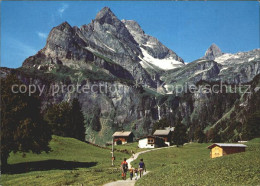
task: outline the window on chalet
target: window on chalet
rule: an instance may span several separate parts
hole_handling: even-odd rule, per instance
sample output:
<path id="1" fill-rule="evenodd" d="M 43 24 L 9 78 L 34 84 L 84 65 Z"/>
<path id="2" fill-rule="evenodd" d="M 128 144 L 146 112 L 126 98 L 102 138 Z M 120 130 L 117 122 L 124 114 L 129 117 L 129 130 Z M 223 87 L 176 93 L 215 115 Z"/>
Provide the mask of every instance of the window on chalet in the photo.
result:
<path id="1" fill-rule="evenodd" d="M 148 144 L 154 144 L 154 139 L 148 139 Z"/>

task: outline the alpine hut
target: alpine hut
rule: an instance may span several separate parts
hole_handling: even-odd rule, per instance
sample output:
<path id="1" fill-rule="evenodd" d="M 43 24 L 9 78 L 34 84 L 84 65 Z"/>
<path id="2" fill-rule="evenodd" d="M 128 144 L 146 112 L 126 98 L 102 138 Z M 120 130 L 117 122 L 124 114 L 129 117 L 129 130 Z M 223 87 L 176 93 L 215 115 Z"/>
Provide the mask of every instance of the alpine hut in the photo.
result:
<path id="1" fill-rule="evenodd" d="M 125 144 L 131 142 L 133 142 L 133 138 L 134 136 L 132 132 L 130 131 L 118 131 L 116 132 L 112 135 L 113 139 L 113 141 L 114 145 L 118 145 Z"/>
<path id="2" fill-rule="evenodd" d="M 211 149 L 210 153 L 210 157 L 213 158 L 219 157 L 235 153 L 245 152 L 245 149 L 247 146 L 243 144 L 239 144 L 223 143 L 215 143 L 213 144 L 209 146 L 208 145 L 208 149 Z"/>
<path id="3" fill-rule="evenodd" d="M 171 130 L 156 130 L 153 135 L 153 136 L 157 136 L 163 138 L 166 145 L 170 146 L 170 141 L 172 133 Z"/>

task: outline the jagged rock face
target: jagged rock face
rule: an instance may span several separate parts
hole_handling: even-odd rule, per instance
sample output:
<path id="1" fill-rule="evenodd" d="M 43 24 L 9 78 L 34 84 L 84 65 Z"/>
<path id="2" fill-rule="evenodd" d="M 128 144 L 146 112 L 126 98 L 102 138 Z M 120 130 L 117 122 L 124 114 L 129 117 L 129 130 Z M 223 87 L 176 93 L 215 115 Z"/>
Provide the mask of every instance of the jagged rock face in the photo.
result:
<path id="1" fill-rule="evenodd" d="M 101 81 L 88 81 L 84 80 L 79 82 L 67 82 L 55 80 L 56 81 L 50 81 L 43 76 L 37 74 L 29 76 L 26 71 L 22 71 L 13 69 L 0 68 L 0 77 L 5 78 L 9 74 L 16 74 L 19 79 L 26 85 L 35 85 L 41 87 L 44 91 L 41 96 L 42 104 L 42 109 L 48 108 L 48 105 L 57 104 L 63 102 L 70 102 L 74 98 L 78 98 L 82 106 L 82 110 L 86 123 L 86 140 L 98 144 L 103 145 L 111 140 L 111 137 L 114 131 L 119 130 L 132 130 L 137 138 L 138 137 L 147 134 L 152 125 L 153 121 L 157 119 L 157 110 L 153 109 L 156 107 L 156 101 L 155 97 L 145 95 L 142 88 L 138 88 L 116 81 L 109 82 Z M 76 83 L 80 85 L 77 92 L 69 91 L 66 87 L 62 91 L 62 86 L 67 87 L 72 86 L 76 87 Z M 92 92 L 90 87 L 87 92 L 83 90 L 83 86 L 94 87 Z M 59 87 L 55 93 L 53 93 L 53 87 Z"/>
<path id="2" fill-rule="evenodd" d="M 41 66 L 47 66 L 48 69 L 53 64 L 65 65 L 71 67 L 81 69 L 88 68 L 92 65 L 96 65 L 101 68 L 104 68 L 104 64 L 100 66 L 97 62 L 101 58 L 107 62 L 111 62 L 119 65 L 124 68 L 124 71 L 128 71 L 129 77 L 123 77 L 126 79 L 131 79 L 140 83 L 146 84 L 152 87 L 155 87 L 157 81 L 159 81 L 159 77 L 153 78 L 144 70 L 140 63 L 140 55 L 142 58 L 142 53 L 139 46 L 123 23 L 117 18 L 109 8 L 105 7 L 97 14 L 95 19 L 89 25 L 84 25 L 80 28 L 76 27 L 72 27 L 66 22 L 52 29 L 48 37 L 46 45 L 43 49 L 39 51 L 37 55 L 27 58 L 23 64 L 24 67 L 32 68 L 30 67 L 44 68 Z M 117 77 L 116 73 L 112 73 L 109 69 L 105 69 Z M 122 78 L 122 76 L 118 77 Z"/>
<path id="3" fill-rule="evenodd" d="M 208 81 L 213 80 L 211 81 L 218 79 L 218 73 L 219 75 L 222 66 L 214 61 L 203 60 L 199 60 L 194 62 L 193 62 L 186 65 L 182 68 L 179 68 L 164 74 L 161 79 L 169 86 L 174 86 L 178 84 L 183 85 L 187 83 L 190 84 L 195 84 L 201 80 L 206 80 Z"/>
<path id="4" fill-rule="evenodd" d="M 220 81 L 225 82 L 229 84 L 233 84 L 246 83 L 252 81 L 254 77 L 260 73 L 260 49 L 256 49 L 248 52 L 242 52 L 235 54 L 223 54 L 215 58 L 215 60 L 199 59 L 193 62 L 192 62 L 181 68 L 175 69 L 166 73 L 160 78 L 168 84 L 179 84 L 186 83 L 195 84 L 201 80 L 205 80 L 211 82 Z"/>
<path id="5" fill-rule="evenodd" d="M 110 9 L 105 7 L 98 14 L 95 19 L 88 25 L 83 25 L 79 30 L 81 36 L 89 44 L 88 49 L 94 52 L 99 53 L 109 58 L 118 64 L 122 66 L 131 73 L 134 78 L 138 81 L 149 85 L 153 87 L 156 81 L 152 80 L 150 76 L 142 67 L 139 63 L 140 60 L 138 56 L 142 56 L 141 50 L 136 42 L 133 37 L 126 28 L 124 24 L 112 13 Z"/>
<path id="6" fill-rule="evenodd" d="M 146 34 L 145 33 L 142 29 L 138 23 L 132 20 L 122 20 L 122 21 L 126 26 L 126 27 L 133 36 L 136 41 L 139 45 L 141 50 L 144 57 L 140 56 L 140 58 L 142 61 L 141 63 L 144 68 L 150 68 L 154 69 L 153 65 L 154 66 L 160 69 L 164 70 L 168 70 L 183 66 L 184 66 L 184 62 L 182 58 L 181 58 L 174 52 L 162 44 L 160 41 L 153 37 Z"/>
<path id="7" fill-rule="evenodd" d="M 248 90 L 240 92 L 236 92 L 210 93 L 198 92 L 193 94 L 189 93 L 185 94 L 180 97 L 173 97 L 170 101 L 167 106 L 163 105 L 161 109 L 162 112 L 160 113 L 163 117 L 167 117 L 174 122 L 180 118 L 182 119 L 182 123 L 187 125 L 189 128 L 189 132 L 188 132 L 190 139 L 193 139 L 194 132 L 198 126 L 204 129 L 205 133 L 212 129 L 216 130 L 221 137 L 221 140 L 227 142 L 236 142 L 241 139 L 245 140 L 245 138 L 241 138 L 241 134 L 243 134 L 243 126 L 247 121 L 250 115 L 260 110 L 260 93 L 259 89 L 260 81 L 260 76 L 258 73 L 251 82 L 247 83 Z M 165 108 L 168 106 L 170 109 Z"/>
<path id="8" fill-rule="evenodd" d="M 206 52 L 204 57 L 203 57 L 204 59 L 213 60 L 217 57 L 221 56 L 223 54 L 219 47 L 215 44 L 212 44 L 208 49 Z"/>
<path id="9" fill-rule="evenodd" d="M 94 55 L 88 50 L 84 49 L 87 45 L 78 35 L 75 28 L 72 28 L 66 21 L 58 26 L 53 28 L 48 36 L 47 41 L 45 47 L 41 50 L 34 56 L 30 57 L 23 62 L 23 67 L 33 67 L 33 65 L 41 65 L 56 64 L 69 66 L 70 65 L 79 65 L 79 61 L 86 62 L 84 63 L 94 61 Z"/>
<path id="10" fill-rule="evenodd" d="M 143 43 L 145 42 L 145 38 L 143 37 L 142 37 L 145 33 L 141 27 L 136 21 L 132 20 L 124 20 L 123 18 L 122 22 L 124 23 L 126 27 L 133 36 L 137 43 Z"/>
<path id="11" fill-rule="evenodd" d="M 114 14 L 109 8 L 105 7 L 98 13 L 95 19 L 95 21 L 99 23 L 100 25 L 95 25 L 94 24 L 94 29 L 95 27 L 99 28 L 99 26 L 102 25 L 104 27 L 99 29 L 107 31 L 111 30 L 114 35 L 118 36 L 119 39 L 129 43 L 129 45 L 134 48 L 130 48 L 136 52 L 136 53 L 140 52 L 139 48 L 134 46 L 138 45 L 137 44 L 134 39 L 133 37 L 128 31 L 125 26 Z"/>
<path id="12" fill-rule="evenodd" d="M 220 80 L 235 84 L 241 83 L 245 83 L 253 80 L 253 79 L 256 75 L 260 73 L 260 49 L 256 49 L 248 52 L 240 52 L 236 54 L 230 54 L 226 53 L 216 58 L 215 59 L 216 62 L 222 66 L 221 71 L 219 74 L 219 78 Z"/>
<path id="13" fill-rule="evenodd" d="M 109 8 L 105 7 L 98 13 L 96 17 L 91 23 L 87 25 L 83 25 L 80 29 L 81 32 L 83 36 L 96 45 L 109 52 L 120 54 L 130 55 L 133 59 L 133 60 L 137 60 L 136 56 L 140 55 L 141 52 L 137 44 L 130 33 L 128 31 L 125 26 L 114 14 Z"/>
<path id="14" fill-rule="evenodd" d="M 137 22 L 132 20 L 122 20 L 122 21 L 126 26 L 126 27 L 133 36 L 136 41 L 139 45 L 141 47 L 144 49 L 146 49 L 150 55 L 151 55 L 155 58 L 161 59 L 171 57 L 174 59 L 178 61 L 183 62 L 183 59 L 178 56 L 177 55 L 177 54 L 168 48 L 164 45 L 157 39 L 153 37 L 146 34 L 145 33 Z"/>

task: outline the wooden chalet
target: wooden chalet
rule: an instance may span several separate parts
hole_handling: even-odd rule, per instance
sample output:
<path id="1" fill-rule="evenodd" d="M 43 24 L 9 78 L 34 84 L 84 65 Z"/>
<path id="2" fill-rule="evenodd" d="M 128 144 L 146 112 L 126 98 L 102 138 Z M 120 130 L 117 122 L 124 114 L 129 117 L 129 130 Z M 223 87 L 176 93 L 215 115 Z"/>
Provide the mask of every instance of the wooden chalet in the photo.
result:
<path id="1" fill-rule="evenodd" d="M 238 144 L 222 143 L 215 143 L 213 144 L 207 147 L 209 148 L 207 149 L 211 149 L 210 153 L 210 157 L 213 158 L 224 156 L 230 154 L 236 153 L 245 152 L 245 149 L 247 146 L 243 144 Z"/>
<path id="2" fill-rule="evenodd" d="M 133 142 L 133 138 L 134 136 L 132 132 L 130 131 L 119 131 L 115 132 L 112 136 L 113 138 L 114 145 L 119 145 L 131 142 Z"/>
<path id="3" fill-rule="evenodd" d="M 170 130 L 156 130 L 153 135 L 154 136 L 162 137 L 163 138 L 166 145 L 170 146 L 170 141 L 172 133 L 172 131 Z"/>
<path id="4" fill-rule="evenodd" d="M 155 148 L 162 147 L 166 146 L 163 138 L 162 137 L 154 136 L 144 136 L 146 137 L 142 137 L 138 139 L 138 147 L 141 148 Z"/>

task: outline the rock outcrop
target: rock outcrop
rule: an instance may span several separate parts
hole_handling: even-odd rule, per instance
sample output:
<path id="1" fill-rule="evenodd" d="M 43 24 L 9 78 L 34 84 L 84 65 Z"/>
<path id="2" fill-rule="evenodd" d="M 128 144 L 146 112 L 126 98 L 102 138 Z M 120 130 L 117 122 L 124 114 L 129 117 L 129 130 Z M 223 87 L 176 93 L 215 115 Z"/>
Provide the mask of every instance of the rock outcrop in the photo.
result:
<path id="1" fill-rule="evenodd" d="M 213 43 L 208 49 L 206 52 L 204 57 L 203 57 L 204 59 L 213 60 L 217 57 L 221 56 L 223 54 L 219 47 L 215 44 Z"/>

